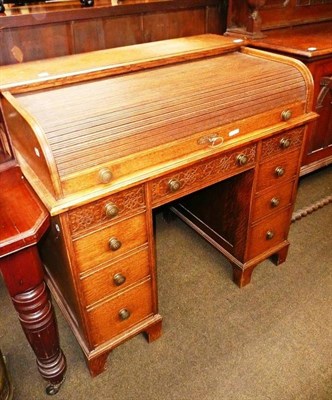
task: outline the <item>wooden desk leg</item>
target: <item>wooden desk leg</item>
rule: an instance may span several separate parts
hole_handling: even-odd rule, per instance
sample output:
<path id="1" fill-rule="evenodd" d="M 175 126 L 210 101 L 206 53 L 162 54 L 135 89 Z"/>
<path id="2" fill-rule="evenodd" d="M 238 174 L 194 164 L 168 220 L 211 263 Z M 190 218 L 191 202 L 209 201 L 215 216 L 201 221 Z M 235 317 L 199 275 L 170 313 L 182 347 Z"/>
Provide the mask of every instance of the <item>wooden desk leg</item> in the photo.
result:
<path id="1" fill-rule="evenodd" d="M 44 274 L 43 269 L 36 246 L 32 246 L 0 259 L 0 267 L 5 283 L 10 294 L 15 308 L 19 315 L 19 319 L 24 332 L 36 356 L 38 369 L 42 377 L 49 382 L 46 391 L 47 394 L 52 395 L 57 393 L 64 379 L 66 368 L 66 359 L 60 347 L 57 325 L 54 312 L 49 294 L 48 289 L 44 281 Z"/>
<path id="2" fill-rule="evenodd" d="M 247 267 L 247 268 L 243 270 L 238 267 L 237 265 L 233 264 L 232 263 L 233 271 L 233 280 L 236 285 L 240 288 L 242 288 L 248 284 L 250 283 L 252 274 L 254 269 L 257 265 L 252 265 L 251 267 Z"/>

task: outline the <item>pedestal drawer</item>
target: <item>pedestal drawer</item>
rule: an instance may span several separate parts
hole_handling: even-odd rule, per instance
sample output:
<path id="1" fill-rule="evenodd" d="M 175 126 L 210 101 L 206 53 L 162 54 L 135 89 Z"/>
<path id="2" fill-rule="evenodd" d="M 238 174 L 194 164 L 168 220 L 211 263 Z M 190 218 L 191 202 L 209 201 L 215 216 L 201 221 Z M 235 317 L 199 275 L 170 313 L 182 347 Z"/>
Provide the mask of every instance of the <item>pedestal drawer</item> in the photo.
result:
<path id="1" fill-rule="evenodd" d="M 304 127 L 300 127 L 282 133 L 274 136 L 270 138 L 263 140 L 262 147 L 262 153 L 261 157 L 263 161 L 277 155 L 286 153 L 290 152 L 295 148 L 300 148 L 302 144 L 304 131 Z"/>
<path id="2" fill-rule="evenodd" d="M 92 304 L 108 296 L 114 295 L 119 291 L 127 288 L 143 278 L 148 277 L 150 272 L 149 265 L 148 249 L 146 246 L 138 251 L 125 256 L 118 261 L 100 269 L 100 270 L 82 277 L 81 284 L 83 295 L 87 306 Z"/>
<path id="3" fill-rule="evenodd" d="M 260 192 L 256 194 L 253 207 L 252 216 L 252 221 L 254 222 L 275 212 L 291 204 L 292 197 L 294 184 L 294 181 L 292 181 L 282 185 L 274 186 L 270 189 L 262 193 Z"/>
<path id="4" fill-rule="evenodd" d="M 270 186 L 284 182 L 296 176 L 298 170 L 299 162 L 300 148 L 291 152 L 286 155 L 282 155 L 278 157 L 274 157 L 271 159 L 261 164 L 259 168 L 258 180 L 257 184 L 256 191 L 262 190 Z"/>
<path id="5" fill-rule="evenodd" d="M 147 242 L 147 234 L 146 229 L 145 212 L 134 217 L 130 218 L 106 228 L 93 232 L 95 233 L 88 234 L 78 239 L 73 241 L 77 262 L 80 272 L 83 272 L 91 268 L 103 263 L 109 262 L 115 258 L 124 254 L 127 252 L 136 248 Z"/>
<path id="6" fill-rule="evenodd" d="M 151 279 L 149 279 L 132 289 L 125 292 L 118 296 L 113 298 L 102 304 L 89 309 L 87 311 L 89 322 L 92 341 L 94 346 L 96 346 L 109 340 L 120 334 L 131 327 L 137 324 L 149 316 L 153 314 Z"/>
<path id="7" fill-rule="evenodd" d="M 265 219 L 260 223 L 256 225 L 251 228 L 248 251 L 248 259 L 251 259 L 277 245 L 283 241 L 287 239 L 288 232 L 289 228 L 290 216 L 290 208 L 288 208 L 282 212 Z"/>
<path id="8" fill-rule="evenodd" d="M 135 213 L 137 214 L 145 209 L 145 199 L 143 186 L 141 185 L 114 194 L 82 206 L 76 208 L 68 212 L 71 232 L 73 236 L 76 236 L 90 230 L 94 227 L 109 223 L 110 221 L 115 222 Z"/>

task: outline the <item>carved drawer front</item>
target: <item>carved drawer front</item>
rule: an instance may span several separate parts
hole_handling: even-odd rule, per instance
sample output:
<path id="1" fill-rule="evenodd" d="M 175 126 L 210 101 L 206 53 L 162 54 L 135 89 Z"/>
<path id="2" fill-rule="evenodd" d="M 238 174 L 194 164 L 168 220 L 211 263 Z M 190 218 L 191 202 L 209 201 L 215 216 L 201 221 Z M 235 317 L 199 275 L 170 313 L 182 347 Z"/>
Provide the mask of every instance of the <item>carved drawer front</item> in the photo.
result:
<path id="1" fill-rule="evenodd" d="M 153 307 L 151 282 L 149 279 L 134 288 L 124 292 L 119 295 L 100 305 L 88 309 L 87 313 L 89 321 L 92 340 L 94 347 L 111 339 L 137 324 L 153 314 Z"/>
<path id="2" fill-rule="evenodd" d="M 290 205 L 291 203 L 292 196 L 294 184 L 293 181 L 285 184 L 273 186 L 270 190 L 267 191 L 262 194 L 261 192 L 257 193 L 254 201 L 252 215 L 252 220 L 255 221 L 267 216 L 275 212 L 277 212 L 285 207 Z"/>
<path id="3" fill-rule="evenodd" d="M 254 165 L 256 154 L 256 145 L 251 145 L 235 151 L 222 154 L 210 160 L 195 164 L 195 165 L 167 175 L 157 179 L 152 182 L 152 201 L 154 206 L 162 204 L 170 201 L 219 181 L 226 175 L 236 171 L 240 171 Z"/>
<path id="4" fill-rule="evenodd" d="M 111 222 L 116 222 L 128 216 L 145 209 L 144 189 L 142 185 L 112 195 L 77 208 L 68 212 L 70 223 L 70 227 L 71 231 L 74 236 L 78 235 L 94 227 Z"/>
<path id="5" fill-rule="evenodd" d="M 248 252 L 248 258 L 251 259 L 277 245 L 283 241 L 287 239 L 288 232 L 289 228 L 290 216 L 290 207 L 282 212 L 265 219 L 262 222 L 251 228 Z"/>
<path id="6" fill-rule="evenodd" d="M 81 237 L 73 242 L 76 255 L 77 262 L 80 272 L 83 272 L 98 265 L 109 262 L 131 250 L 132 250 L 142 245 L 147 242 L 147 234 L 146 229 L 145 212 L 136 216 L 132 217 L 106 228 L 98 230 L 94 232 Z"/>
<path id="7" fill-rule="evenodd" d="M 305 128 L 301 127 L 288 131 L 282 133 L 267 139 L 263 140 L 262 145 L 262 154 L 261 159 L 264 160 L 273 156 L 280 154 L 284 154 L 292 150 L 301 146 L 303 139 L 304 129 Z"/>
<path id="8" fill-rule="evenodd" d="M 289 180 L 296 176 L 298 168 L 299 163 L 300 149 L 287 153 L 287 155 L 283 155 L 276 157 L 270 159 L 259 165 L 259 169 L 258 180 L 257 184 L 256 191 L 262 190 L 270 186 L 282 183 Z"/>
<path id="9" fill-rule="evenodd" d="M 138 281 L 149 276 L 149 260 L 147 247 L 146 246 L 137 251 L 129 254 L 117 261 L 91 274 L 85 274 L 81 281 L 82 291 L 87 306 L 92 304 L 108 296 L 111 296 L 122 290 L 126 289 L 134 284 Z"/>

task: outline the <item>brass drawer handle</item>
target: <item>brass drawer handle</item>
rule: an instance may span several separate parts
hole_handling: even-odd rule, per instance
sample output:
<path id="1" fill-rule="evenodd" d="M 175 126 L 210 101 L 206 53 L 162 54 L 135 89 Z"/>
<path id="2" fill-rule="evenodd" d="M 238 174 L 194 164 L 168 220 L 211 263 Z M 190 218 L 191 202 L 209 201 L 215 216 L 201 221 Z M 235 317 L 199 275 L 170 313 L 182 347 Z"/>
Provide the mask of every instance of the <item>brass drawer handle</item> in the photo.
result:
<path id="1" fill-rule="evenodd" d="M 175 179 L 171 179 L 168 183 L 168 187 L 170 191 L 171 192 L 173 193 L 177 191 L 181 188 L 181 184 L 179 180 Z"/>
<path id="2" fill-rule="evenodd" d="M 113 218 L 118 215 L 119 210 L 117 206 L 113 203 L 109 203 L 105 205 L 105 213 L 108 218 Z"/>
<path id="3" fill-rule="evenodd" d="M 275 235 L 273 231 L 269 230 L 266 232 L 266 239 L 269 240 L 273 239 L 274 235 Z"/>
<path id="4" fill-rule="evenodd" d="M 197 143 L 200 145 L 203 145 L 208 144 L 210 148 L 211 147 L 216 147 L 222 144 L 223 144 L 224 140 L 223 137 L 222 137 L 217 134 L 215 134 L 208 136 L 204 136 L 198 139 Z"/>
<path id="5" fill-rule="evenodd" d="M 285 149 L 289 148 L 291 144 L 291 140 L 288 138 L 282 138 L 279 143 L 281 149 Z"/>
<path id="6" fill-rule="evenodd" d="M 282 177 L 285 173 L 285 169 L 283 167 L 279 166 L 275 168 L 275 175 L 278 177 Z"/>
<path id="7" fill-rule="evenodd" d="M 275 197 L 273 197 L 270 201 L 271 207 L 273 207 L 274 208 L 279 206 L 280 202 L 279 198 Z"/>
<path id="8" fill-rule="evenodd" d="M 109 241 L 109 246 L 112 251 L 116 251 L 116 250 L 120 249 L 120 248 L 122 245 L 121 241 L 119 241 L 116 237 L 112 237 Z"/>
<path id="9" fill-rule="evenodd" d="M 120 286 L 126 282 L 126 277 L 120 273 L 116 273 L 113 277 L 113 281 L 116 286 Z"/>
<path id="10" fill-rule="evenodd" d="M 128 310 L 124 308 L 125 309 L 121 309 L 118 313 L 119 317 L 121 321 L 127 320 L 131 315 L 131 312 Z"/>
<path id="11" fill-rule="evenodd" d="M 109 183 L 111 180 L 113 175 L 109 168 L 102 168 L 99 172 L 99 179 L 101 183 Z"/>
<path id="12" fill-rule="evenodd" d="M 288 121 L 292 116 L 292 111 L 290 110 L 284 110 L 283 112 L 282 110 L 281 117 L 282 121 Z"/>
<path id="13" fill-rule="evenodd" d="M 236 161 L 239 166 L 244 166 L 248 161 L 248 157 L 244 154 L 240 154 L 236 157 Z"/>

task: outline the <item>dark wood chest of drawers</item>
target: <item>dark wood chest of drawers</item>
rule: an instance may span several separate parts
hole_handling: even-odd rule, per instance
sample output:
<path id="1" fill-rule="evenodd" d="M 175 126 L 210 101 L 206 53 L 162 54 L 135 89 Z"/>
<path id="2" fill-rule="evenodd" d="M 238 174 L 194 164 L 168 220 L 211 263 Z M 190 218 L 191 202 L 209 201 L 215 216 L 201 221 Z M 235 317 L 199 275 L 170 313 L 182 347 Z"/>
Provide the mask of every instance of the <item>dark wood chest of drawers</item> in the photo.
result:
<path id="1" fill-rule="evenodd" d="M 304 63 L 313 75 L 314 81 L 314 110 L 319 114 L 319 118 L 311 127 L 306 140 L 305 149 L 301 163 L 301 175 L 307 174 L 332 162 L 332 1 L 321 1 L 299 0 L 286 2 L 279 0 L 266 0 L 254 3 L 249 1 L 230 0 L 228 11 L 228 28 L 226 34 L 235 37 L 246 38 L 248 46 L 292 57 Z"/>
<path id="2" fill-rule="evenodd" d="M 140 332 L 146 332 L 150 341 L 155 339 L 161 334 L 161 317 L 158 311 L 153 213 L 159 206 L 171 204 L 172 210 L 201 234 L 226 256 L 233 265 L 234 279 L 239 286 L 247 285 L 255 265 L 273 255 L 279 263 L 285 260 L 289 243 L 287 239 L 307 125 L 317 117 L 311 110 L 313 82 L 310 74 L 305 67 L 289 59 L 242 47 L 238 40 L 212 35 L 192 37 L 110 50 L 86 55 L 25 64 L 24 76 L 18 83 L 15 66 L 5 67 L 1 84 L 3 113 L 16 156 L 25 175 L 52 215 L 52 226 L 41 243 L 40 252 L 49 276 L 49 285 L 83 350 L 92 376 L 104 370 L 107 354 L 115 347 Z"/>

